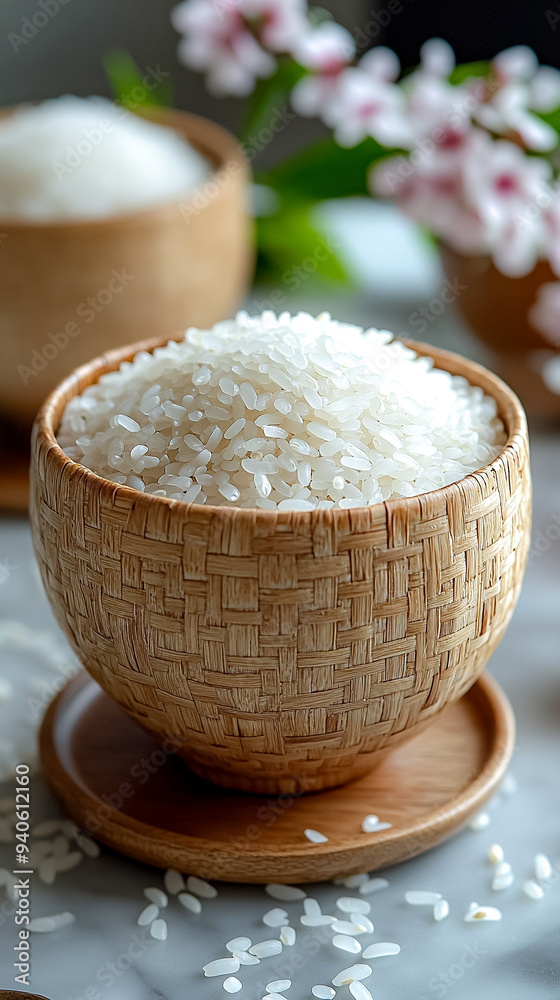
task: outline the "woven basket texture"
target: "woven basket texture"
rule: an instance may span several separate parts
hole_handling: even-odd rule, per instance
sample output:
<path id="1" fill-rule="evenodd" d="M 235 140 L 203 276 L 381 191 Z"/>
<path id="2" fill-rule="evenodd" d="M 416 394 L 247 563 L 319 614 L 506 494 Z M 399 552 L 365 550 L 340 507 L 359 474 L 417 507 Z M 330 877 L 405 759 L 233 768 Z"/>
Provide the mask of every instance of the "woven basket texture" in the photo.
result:
<path id="1" fill-rule="evenodd" d="M 518 400 L 499 379 L 465 359 L 414 344 L 419 353 L 430 353 L 438 366 L 469 378 L 495 397 L 510 438 L 493 465 L 459 482 L 428 494 L 357 509 L 297 513 L 202 507 L 174 502 L 113 485 L 66 458 L 53 437 L 68 399 L 145 344 L 114 352 L 83 367 L 53 393 L 38 416 L 33 439 L 31 516 L 36 553 L 46 590 L 60 624 L 89 673 L 126 712 L 161 741 L 170 737 L 193 772 L 220 784 L 260 793 L 319 789 L 345 782 L 368 769 L 399 743 L 415 735 L 475 682 L 503 635 L 519 594 L 529 544 L 531 499 L 526 423 Z"/>

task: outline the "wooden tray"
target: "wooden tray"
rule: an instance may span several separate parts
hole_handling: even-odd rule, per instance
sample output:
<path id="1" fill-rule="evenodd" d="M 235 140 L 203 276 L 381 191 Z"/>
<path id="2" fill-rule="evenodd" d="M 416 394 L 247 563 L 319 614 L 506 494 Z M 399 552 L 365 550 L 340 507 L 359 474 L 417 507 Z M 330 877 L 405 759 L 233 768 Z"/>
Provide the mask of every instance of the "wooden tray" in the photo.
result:
<path id="1" fill-rule="evenodd" d="M 342 788 L 300 796 L 256 796 L 224 789 L 195 778 L 183 763 L 161 751 L 159 744 L 128 718 L 85 672 L 80 672 L 54 700 L 45 716 L 40 735 L 41 759 L 46 780 L 63 809 L 98 840 L 128 856 L 147 863 L 220 880 L 258 883 L 318 881 L 357 872 L 381 868 L 424 852 L 454 834 L 490 796 L 504 776 L 514 745 L 514 719 L 508 700 L 496 682 L 486 674 L 423 733 L 393 753 L 376 770 Z M 392 823 L 392 829 L 368 835 L 360 831 L 363 817 L 371 812 Z M 326 844 L 313 845 L 303 836 L 305 828 L 317 829 L 330 838 Z"/>

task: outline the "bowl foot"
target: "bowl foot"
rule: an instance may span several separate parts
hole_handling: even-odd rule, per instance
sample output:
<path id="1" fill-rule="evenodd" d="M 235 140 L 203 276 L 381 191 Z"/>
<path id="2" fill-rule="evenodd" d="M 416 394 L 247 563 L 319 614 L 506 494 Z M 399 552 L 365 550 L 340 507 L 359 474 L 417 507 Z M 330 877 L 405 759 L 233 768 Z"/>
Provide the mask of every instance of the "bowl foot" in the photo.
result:
<path id="1" fill-rule="evenodd" d="M 327 772 L 317 771 L 302 771 L 300 761 L 297 765 L 297 774 L 284 774 L 276 778 L 268 776 L 259 777 L 254 774 L 245 774 L 239 771 L 224 771 L 219 768 L 194 762 L 188 751 L 178 754 L 190 770 L 198 777 L 222 787 L 256 795 L 275 795 L 282 794 L 299 795 L 321 791 L 342 786 L 363 776 L 380 765 L 382 761 L 391 751 L 381 750 L 376 754 L 368 755 L 367 764 L 354 764 L 336 769 L 329 768 Z"/>

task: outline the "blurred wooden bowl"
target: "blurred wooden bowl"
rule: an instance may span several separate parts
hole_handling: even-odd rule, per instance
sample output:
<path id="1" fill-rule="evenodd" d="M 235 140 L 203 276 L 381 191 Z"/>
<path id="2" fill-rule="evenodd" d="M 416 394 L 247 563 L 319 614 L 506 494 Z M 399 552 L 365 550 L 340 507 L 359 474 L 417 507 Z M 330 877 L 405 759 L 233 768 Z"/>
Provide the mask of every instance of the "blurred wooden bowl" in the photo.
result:
<path id="1" fill-rule="evenodd" d="M 493 366 L 519 396 L 528 415 L 555 421 L 560 417 L 560 395 L 551 391 L 542 376 L 544 364 L 558 353 L 558 349 L 529 322 L 528 312 L 536 300 L 540 285 L 558 280 L 546 260 L 539 260 L 531 272 L 521 278 L 511 278 L 501 273 L 488 256 L 465 256 L 442 244 L 440 248 L 444 272 L 451 281 L 458 281 L 462 289 L 456 300 L 456 307 L 472 330 L 493 353 Z"/>
<path id="2" fill-rule="evenodd" d="M 194 773 L 222 785 L 254 792 L 310 791 L 335 786 L 363 774 L 397 745 L 414 736 L 473 685 L 503 635 L 519 593 L 529 545 L 531 493 L 526 422 L 521 405 L 509 388 L 487 370 L 458 356 L 423 345 L 411 344 L 420 354 L 433 356 L 436 366 L 463 376 L 495 398 L 509 438 L 494 463 L 456 483 L 427 494 L 361 508 L 290 512 L 190 505 L 115 485 L 70 460 L 57 445 L 56 434 L 67 401 L 138 351 L 158 346 L 153 342 L 117 350 L 82 367 L 55 390 L 37 416 L 32 441 L 31 520 L 35 549 L 45 588 L 60 624 L 89 673 L 132 718 L 162 741 L 169 739 Z"/>
<path id="3" fill-rule="evenodd" d="M 246 209 L 249 166 L 234 137 L 223 128 L 198 116 L 175 110 L 153 109 L 143 115 L 180 133 L 210 161 L 214 171 L 199 189 L 167 204 L 107 218 L 48 222 L 0 221 L 0 349 L 3 361 L 0 370 L 0 417 L 30 428 L 35 414 L 48 393 L 67 374 L 94 355 L 144 338 L 171 336 L 191 325 L 206 327 L 227 316 L 241 302 L 250 279 L 253 257 L 251 228 Z"/>

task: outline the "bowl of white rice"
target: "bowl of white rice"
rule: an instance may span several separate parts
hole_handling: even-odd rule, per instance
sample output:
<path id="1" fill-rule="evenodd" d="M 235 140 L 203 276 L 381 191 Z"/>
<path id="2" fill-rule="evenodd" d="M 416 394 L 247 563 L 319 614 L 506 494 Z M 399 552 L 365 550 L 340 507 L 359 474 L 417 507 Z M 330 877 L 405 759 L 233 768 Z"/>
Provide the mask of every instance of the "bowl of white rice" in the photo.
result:
<path id="1" fill-rule="evenodd" d="M 207 120 L 181 111 L 152 108 L 136 114 L 105 99 L 65 96 L 34 106 L 21 106 L 0 114 L 0 344 L 4 361 L 0 373 L 0 418 L 29 427 L 43 399 L 64 376 L 93 355 L 147 336 L 168 336 L 190 324 L 208 325 L 228 314 L 241 300 L 251 273 L 252 253 L 246 201 L 249 167 L 232 134 Z"/>
<path id="2" fill-rule="evenodd" d="M 341 784 L 373 767 L 398 744 L 413 737 L 475 682 L 502 637 L 518 597 L 529 545 L 531 495 L 526 420 L 518 399 L 500 379 L 469 360 L 428 346 L 397 340 L 389 331 L 364 330 L 329 317 L 265 313 L 252 317 L 242 313 L 209 329 L 189 328 L 181 341 L 152 341 L 113 351 L 78 369 L 53 392 L 37 416 L 33 435 L 31 517 L 36 556 L 53 609 L 85 667 L 125 712 L 160 739 L 173 737 L 182 758 L 197 775 L 223 785 L 260 793 L 310 791 Z"/>

